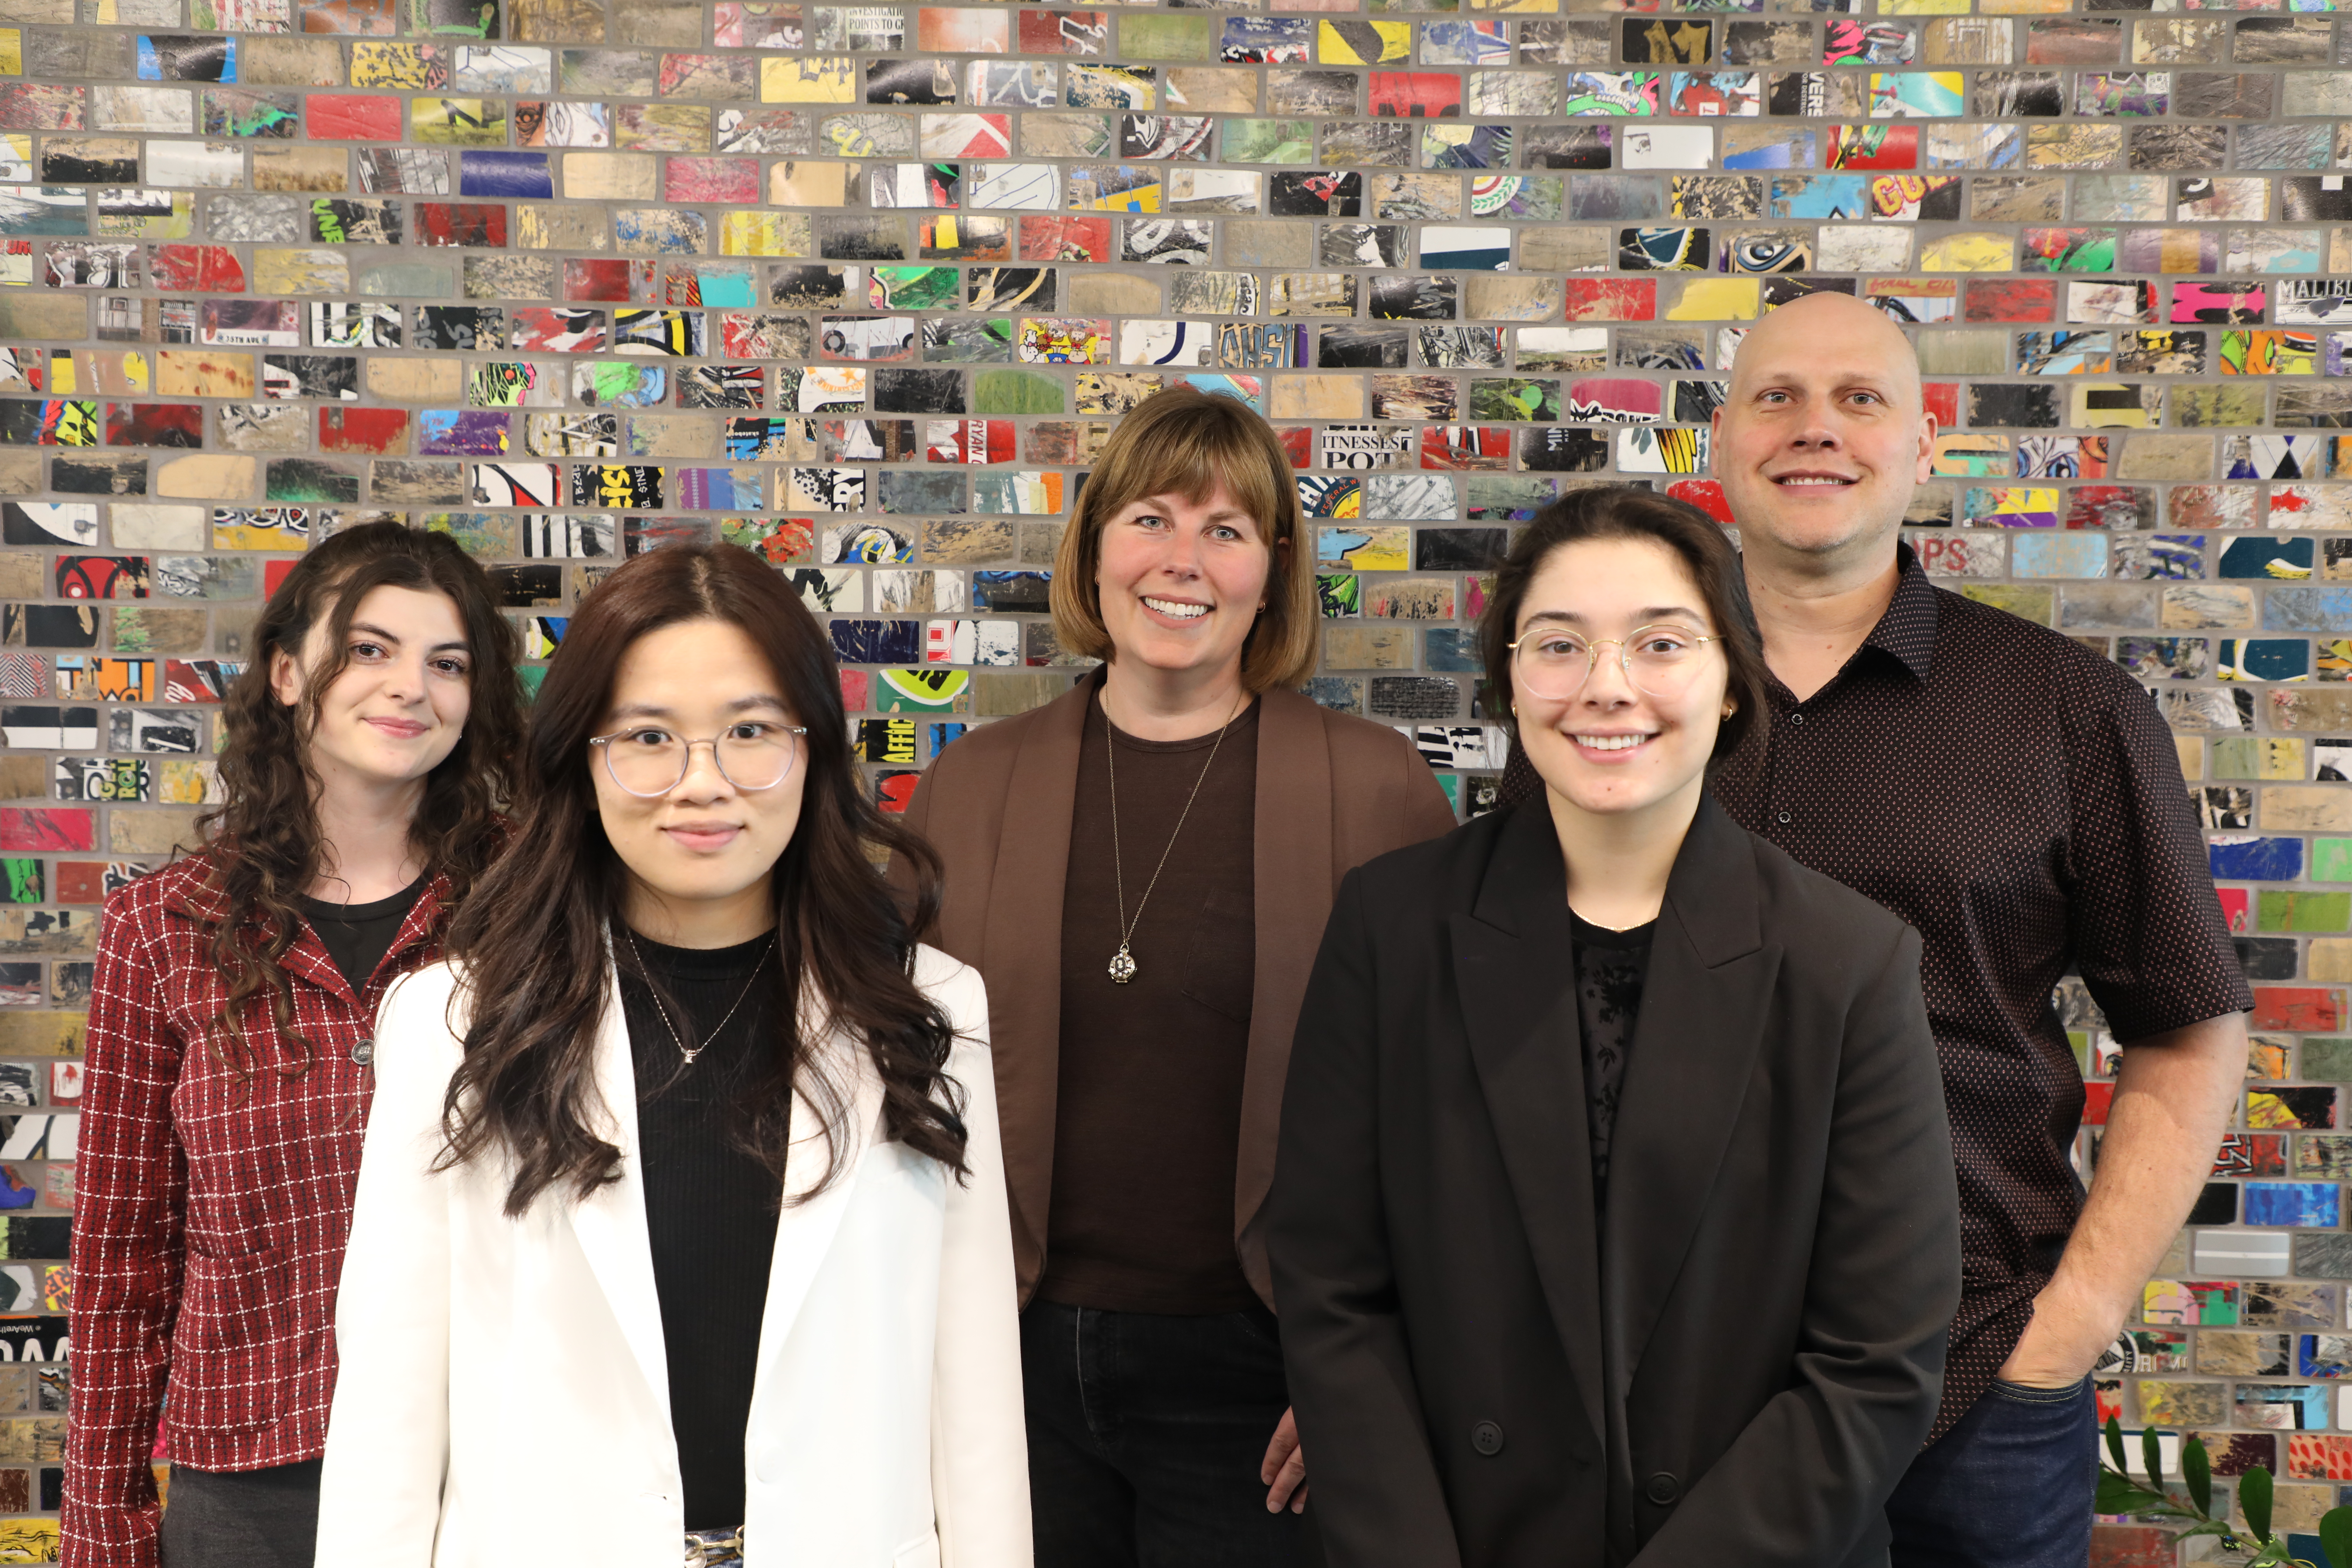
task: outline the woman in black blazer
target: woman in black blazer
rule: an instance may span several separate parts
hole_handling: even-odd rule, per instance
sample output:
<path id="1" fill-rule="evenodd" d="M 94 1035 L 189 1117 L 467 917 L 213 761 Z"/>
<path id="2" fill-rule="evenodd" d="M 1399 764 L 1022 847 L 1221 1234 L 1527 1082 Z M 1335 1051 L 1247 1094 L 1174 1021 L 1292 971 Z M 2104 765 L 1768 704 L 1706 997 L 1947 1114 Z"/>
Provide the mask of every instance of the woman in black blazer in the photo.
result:
<path id="1" fill-rule="evenodd" d="M 1491 689 L 1547 787 L 1544 797 L 1368 863 L 1341 885 L 1290 1058 L 1269 1236 L 1289 1382 L 1332 1568 L 1862 1567 L 1888 1561 L 1883 1502 L 1930 1428 L 1960 1273 L 1957 1197 L 1939 1075 L 1918 982 L 1919 940 L 1893 915 L 1740 829 L 1704 795 L 1706 766 L 1764 707 L 1761 651 L 1736 558 L 1718 527 L 1696 510 L 1639 489 L 1580 490 L 1541 513 L 1514 543 L 1482 632 Z"/>

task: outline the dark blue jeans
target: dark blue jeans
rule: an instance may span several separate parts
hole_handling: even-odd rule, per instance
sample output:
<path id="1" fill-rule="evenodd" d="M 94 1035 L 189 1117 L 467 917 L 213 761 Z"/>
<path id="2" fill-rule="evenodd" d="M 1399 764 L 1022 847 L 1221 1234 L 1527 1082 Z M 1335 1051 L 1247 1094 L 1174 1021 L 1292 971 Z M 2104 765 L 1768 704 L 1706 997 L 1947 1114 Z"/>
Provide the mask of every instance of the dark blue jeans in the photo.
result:
<path id="1" fill-rule="evenodd" d="M 1288 1401 L 1274 1318 L 1264 1310 L 1193 1317 L 1107 1311 L 1038 1300 L 1022 1316 L 1022 1340 L 1036 1568 L 1313 1568 L 1322 1558 L 1307 1515 L 1268 1512 L 1259 1467 Z"/>
<path id="2" fill-rule="evenodd" d="M 2097 1468 L 2097 1400 L 2087 1378 L 2068 1390 L 2037 1389 L 1997 1381 L 1945 1437 L 1919 1456 L 1888 1501 L 1893 1568 L 2084 1568 L 2089 1556 Z"/>

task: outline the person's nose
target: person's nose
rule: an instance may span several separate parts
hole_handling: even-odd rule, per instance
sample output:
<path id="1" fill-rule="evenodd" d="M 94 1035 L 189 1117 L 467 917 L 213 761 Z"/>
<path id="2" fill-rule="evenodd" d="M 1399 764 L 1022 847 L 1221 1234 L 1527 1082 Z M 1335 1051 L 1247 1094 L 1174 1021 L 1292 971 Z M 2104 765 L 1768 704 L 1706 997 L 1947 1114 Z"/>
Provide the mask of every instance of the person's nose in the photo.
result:
<path id="1" fill-rule="evenodd" d="M 718 766 L 716 742 L 699 742 L 689 743 L 684 773 L 669 795 L 669 799 L 682 804 L 709 802 L 733 794 L 733 786 Z"/>
<path id="2" fill-rule="evenodd" d="M 1842 449 L 1843 434 L 1828 408 L 1819 403 L 1808 405 L 1790 437 L 1790 445 L 1798 450 L 1832 451 Z"/>
<path id="3" fill-rule="evenodd" d="M 404 704 L 413 703 L 421 700 L 426 689 L 424 655 L 419 654 L 412 658 L 391 659 L 383 667 L 383 689 L 387 699 Z"/>
<path id="4" fill-rule="evenodd" d="M 1192 532 L 1180 529 L 1175 531 L 1160 564 L 1163 570 L 1187 579 L 1199 575 L 1199 538 Z"/>
<path id="5" fill-rule="evenodd" d="M 1638 694 L 1632 686 L 1623 659 L 1623 649 L 1618 642 L 1605 641 L 1593 646 L 1591 670 L 1579 699 L 1586 703 L 1604 707 L 1629 704 L 1638 700 Z"/>

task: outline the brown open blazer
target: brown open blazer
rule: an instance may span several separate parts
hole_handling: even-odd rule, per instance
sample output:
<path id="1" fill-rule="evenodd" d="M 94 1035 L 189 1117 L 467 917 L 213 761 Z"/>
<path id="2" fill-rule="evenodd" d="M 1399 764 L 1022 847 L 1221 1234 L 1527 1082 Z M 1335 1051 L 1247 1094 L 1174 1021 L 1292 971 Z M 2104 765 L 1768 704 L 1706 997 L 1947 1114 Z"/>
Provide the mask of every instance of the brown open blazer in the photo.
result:
<path id="1" fill-rule="evenodd" d="M 1058 700 L 1018 717 L 973 729 L 933 762 L 909 804 L 905 822 L 936 846 L 945 867 L 944 907 L 936 929 L 924 939 L 979 970 L 985 980 L 1018 1280 L 1024 1306 L 1044 1269 L 1057 1094 L 1062 910 L 1084 721 L 1102 677 L 1091 673 Z M 1331 711 L 1292 691 L 1262 693 L 1255 799 L 1255 904 L 1257 955 L 1234 1208 L 1236 1248 L 1249 1283 L 1271 1305 L 1272 1285 L 1259 1215 L 1272 1180 L 1283 1090 L 1302 996 L 1341 878 L 1366 859 L 1449 832 L 1455 823 L 1443 789 L 1412 744 L 1395 730 Z"/>

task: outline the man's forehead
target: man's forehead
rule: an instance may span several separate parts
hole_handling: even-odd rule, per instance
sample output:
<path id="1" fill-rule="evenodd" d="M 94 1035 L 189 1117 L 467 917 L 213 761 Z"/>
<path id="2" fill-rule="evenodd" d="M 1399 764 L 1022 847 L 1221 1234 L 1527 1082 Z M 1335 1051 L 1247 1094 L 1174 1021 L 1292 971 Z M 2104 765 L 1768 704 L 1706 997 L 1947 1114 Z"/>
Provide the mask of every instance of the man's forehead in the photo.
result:
<path id="1" fill-rule="evenodd" d="M 1740 345 L 1734 361 L 1735 379 L 1745 379 L 1758 373 L 1822 378 L 1853 376 L 1906 381 L 1918 375 L 1916 355 L 1907 337 L 1882 315 L 1866 308 L 1800 309 L 1792 307 L 1769 314 Z"/>
<path id="2" fill-rule="evenodd" d="M 1734 361 L 1732 381 L 1741 386 L 1754 385 L 1759 379 L 1819 385 L 1855 383 L 1885 387 L 1910 387 L 1919 383 L 1918 364 L 1906 339 L 1870 335 L 1825 334 L 1828 342 L 1792 332 L 1779 332 L 1760 343 L 1753 337 L 1742 343 Z"/>

